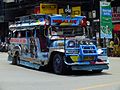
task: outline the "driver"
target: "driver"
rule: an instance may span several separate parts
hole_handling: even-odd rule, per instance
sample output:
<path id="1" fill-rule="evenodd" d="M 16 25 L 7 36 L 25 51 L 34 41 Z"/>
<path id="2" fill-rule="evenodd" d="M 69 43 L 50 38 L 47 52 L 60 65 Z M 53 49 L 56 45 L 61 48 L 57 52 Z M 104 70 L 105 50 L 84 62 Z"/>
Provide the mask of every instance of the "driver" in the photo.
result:
<path id="1" fill-rule="evenodd" d="M 59 39 L 59 37 L 57 33 L 57 29 L 54 27 L 51 32 L 51 40 L 58 39 Z"/>

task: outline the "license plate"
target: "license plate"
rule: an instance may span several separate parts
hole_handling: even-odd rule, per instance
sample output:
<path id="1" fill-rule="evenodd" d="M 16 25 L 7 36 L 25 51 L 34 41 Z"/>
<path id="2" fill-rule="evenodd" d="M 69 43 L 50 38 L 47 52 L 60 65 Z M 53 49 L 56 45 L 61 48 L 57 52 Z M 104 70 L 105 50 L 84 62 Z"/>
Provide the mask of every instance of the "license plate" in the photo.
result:
<path id="1" fill-rule="evenodd" d="M 84 60 L 94 60 L 94 57 L 84 57 Z"/>

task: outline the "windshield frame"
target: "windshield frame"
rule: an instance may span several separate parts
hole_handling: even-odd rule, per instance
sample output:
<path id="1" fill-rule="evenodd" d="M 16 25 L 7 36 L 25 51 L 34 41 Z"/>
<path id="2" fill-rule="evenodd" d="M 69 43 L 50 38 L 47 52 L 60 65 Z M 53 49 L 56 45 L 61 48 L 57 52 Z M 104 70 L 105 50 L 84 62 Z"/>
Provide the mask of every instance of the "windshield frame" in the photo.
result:
<path id="1" fill-rule="evenodd" d="M 64 36 L 68 37 L 79 36 L 83 36 L 84 34 L 84 32 L 83 27 L 79 26 L 52 26 L 52 29 L 50 29 L 51 34 L 50 32 L 51 36 Z M 52 34 L 52 31 L 54 31 L 58 34 L 56 35 Z"/>

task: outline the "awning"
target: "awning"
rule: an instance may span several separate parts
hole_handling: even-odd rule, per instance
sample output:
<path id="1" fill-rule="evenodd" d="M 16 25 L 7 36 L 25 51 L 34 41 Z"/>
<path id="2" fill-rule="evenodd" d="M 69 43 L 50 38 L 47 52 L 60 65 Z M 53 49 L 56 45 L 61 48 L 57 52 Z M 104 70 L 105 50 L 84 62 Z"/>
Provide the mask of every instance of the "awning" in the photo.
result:
<path id="1" fill-rule="evenodd" d="M 114 31 L 120 31 L 120 24 L 115 24 L 114 27 Z"/>

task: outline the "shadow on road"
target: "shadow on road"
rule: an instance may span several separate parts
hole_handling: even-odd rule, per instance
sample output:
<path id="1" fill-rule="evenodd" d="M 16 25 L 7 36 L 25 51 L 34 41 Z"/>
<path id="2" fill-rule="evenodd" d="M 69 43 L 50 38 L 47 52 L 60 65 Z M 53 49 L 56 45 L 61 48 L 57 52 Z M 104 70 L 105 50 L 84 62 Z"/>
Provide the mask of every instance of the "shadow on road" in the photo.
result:
<path id="1" fill-rule="evenodd" d="M 112 75 L 112 74 L 105 71 L 98 73 L 97 73 L 90 71 L 71 71 L 70 69 L 70 71 L 64 74 L 60 75 L 61 76 L 69 76 L 73 77 L 78 76 L 93 76 L 106 75 Z M 50 71 L 49 71 L 44 68 L 40 68 L 39 70 L 37 69 L 31 68 L 26 66 L 18 65 L 21 67 L 28 69 L 34 70 L 38 72 L 43 72 L 47 74 L 50 74 L 57 75 L 59 74 L 55 74 L 52 70 Z"/>
<path id="2" fill-rule="evenodd" d="M 95 72 L 97 73 L 90 71 L 70 71 L 66 73 L 61 75 L 62 76 L 71 76 L 69 77 L 73 76 L 71 77 L 82 76 L 93 76 L 106 75 L 112 75 L 112 74 L 105 71 L 99 73 Z M 58 75 L 56 74 L 52 71 L 47 71 L 43 69 L 44 70 L 39 70 L 37 71 L 44 72 L 49 74 L 53 74 Z"/>
<path id="3" fill-rule="evenodd" d="M 73 71 L 67 76 L 93 76 L 106 75 L 113 75 L 104 71 L 99 73 L 97 73 L 90 71 Z"/>

